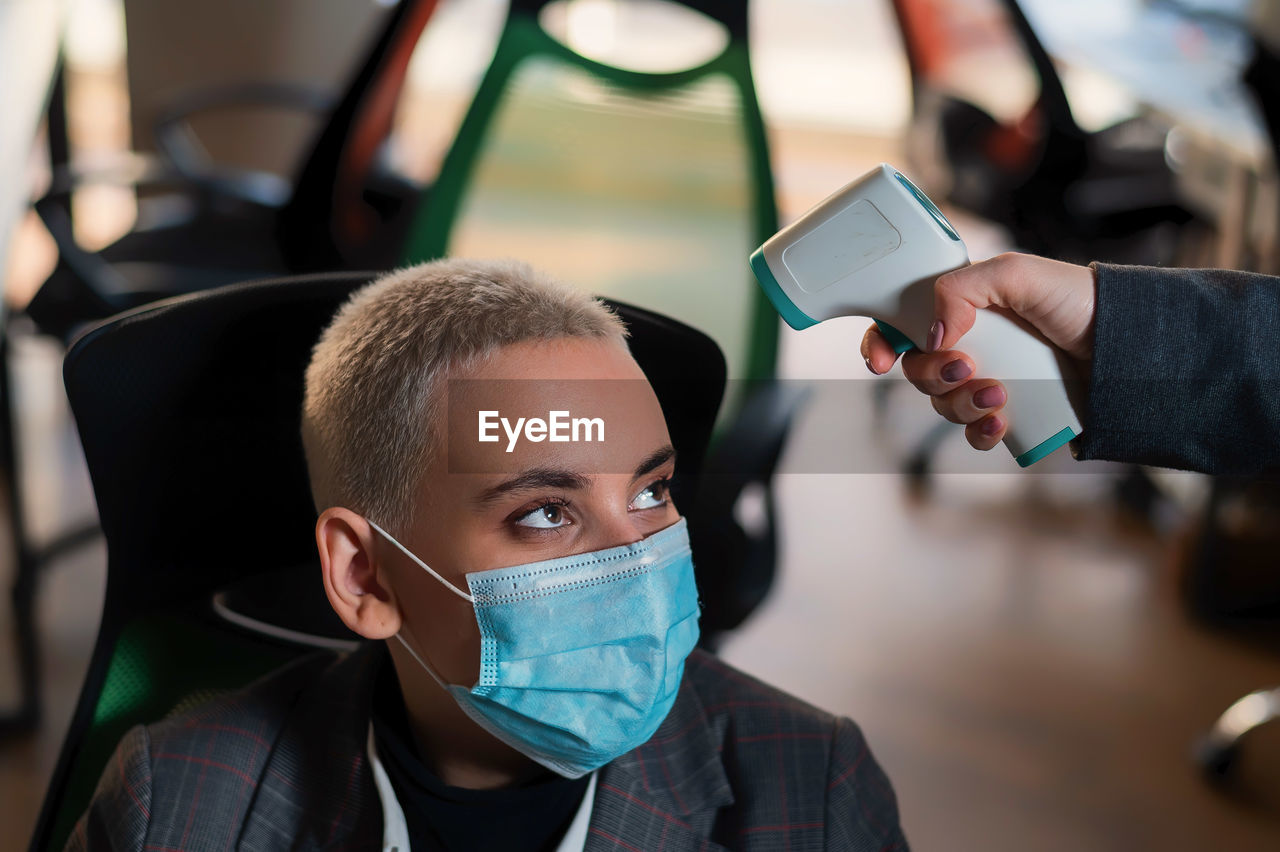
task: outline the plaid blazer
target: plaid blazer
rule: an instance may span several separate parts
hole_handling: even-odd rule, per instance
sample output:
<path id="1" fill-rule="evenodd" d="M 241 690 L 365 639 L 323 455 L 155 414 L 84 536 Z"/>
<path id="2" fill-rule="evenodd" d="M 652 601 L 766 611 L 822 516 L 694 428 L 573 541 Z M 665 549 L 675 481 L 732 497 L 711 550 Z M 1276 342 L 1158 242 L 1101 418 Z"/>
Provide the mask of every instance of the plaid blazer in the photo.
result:
<path id="1" fill-rule="evenodd" d="M 382 844 L 382 811 L 365 752 L 377 647 L 371 644 L 350 655 L 323 654 L 307 657 L 234 694 L 158 724 L 133 728 L 121 741 L 68 844 L 68 850 L 155 850 L 161 852 L 208 850 L 378 850 Z M 665 850 L 906 850 L 893 791 L 854 722 L 825 713 L 739 672 L 711 656 L 696 650 L 689 660 L 675 706 L 651 740 L 600 769 L 586 849 L 638 852 Z"/>
<path id="2" fill-rule="evenodd" d="M 1275 355 L 1280 339 L 1280 278 L 1232 270 L 1156 268 L 1095 263 L 1097 290 L 1093 362 L 1082 434 L 1072 442 L 1076 458 L 1112 460 L 1226 475 L 1253 475 L 1280 470 L 1280 360 Z"/>

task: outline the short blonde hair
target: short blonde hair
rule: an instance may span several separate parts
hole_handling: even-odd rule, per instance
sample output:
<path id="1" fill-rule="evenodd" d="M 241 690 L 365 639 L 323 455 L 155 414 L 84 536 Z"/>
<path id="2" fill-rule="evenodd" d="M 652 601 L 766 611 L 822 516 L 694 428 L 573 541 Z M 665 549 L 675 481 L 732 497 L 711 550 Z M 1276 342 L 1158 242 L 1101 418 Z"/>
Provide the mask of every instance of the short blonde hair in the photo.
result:
<path id="1" fill-rule="evenodd" d="M 435 452 L 442 386 L 448 371 L 468 369 L 500 348 L 523 341 L 580 338 L 609 339 L 625 346 L 626 329 L 619 318 L 599 300 L 515 262 L 447 259 L 391 272 L 353 294 L 339 311 L 314 348 L 305 379 L 302 433 L 312 493 L 318 509 L 339 505 L 357 511 L 400 535 L 413 515 L 418 479 Z"/>

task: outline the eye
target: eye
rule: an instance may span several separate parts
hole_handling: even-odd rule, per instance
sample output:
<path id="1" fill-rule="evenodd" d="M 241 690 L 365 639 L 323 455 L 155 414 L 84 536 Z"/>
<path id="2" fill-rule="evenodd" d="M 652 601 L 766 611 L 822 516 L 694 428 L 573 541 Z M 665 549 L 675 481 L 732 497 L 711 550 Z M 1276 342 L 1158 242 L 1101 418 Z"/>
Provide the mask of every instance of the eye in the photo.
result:
<path id="1" fill-rule="evenodd" d="M 660 507 L 668 503 L 669 495 L 670 478 L 655 481 L 649 485 L 634 498 L 628 508 L 634 510 L 640 510 Z"/>
<path id="2" fill-rule="evenodd" d="M 515 523 L 520 526 L 537 529 L 554 529 L 565 525 L 569 523 L 564 511 L 564 505 L 556 503 L 547 503 L 536 508 L 517 519 Z"/>

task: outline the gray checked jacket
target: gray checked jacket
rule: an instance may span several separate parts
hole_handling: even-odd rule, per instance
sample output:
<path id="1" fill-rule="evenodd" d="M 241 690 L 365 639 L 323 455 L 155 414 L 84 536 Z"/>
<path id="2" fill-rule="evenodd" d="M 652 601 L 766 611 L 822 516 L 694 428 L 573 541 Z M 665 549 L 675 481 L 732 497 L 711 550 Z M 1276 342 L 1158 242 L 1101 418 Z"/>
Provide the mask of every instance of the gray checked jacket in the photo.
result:
<path id="1" fill-rule="evenodd" d="M 305 658 L 230 696 L 155 725 L 135 727 L 122 739 L 68 845 L 68 850 L 245 850 L 379 850 L 382 845 L 382 810 L 365 752 L 376 645 L 342 656 L 326 654 Z M 882 852 L 907 849 L 892 789 L 854 722 L 824 713 L 739 672 L 711 656 L 696 650 L 688 661 L 676 704 L 651 741 L 600 769 L 586 846 L 587 850 L 831 850 Z"/>
<path id="2" fill-rule="evenodd" d="M 1280 472 L 1280 278 L 1238 271 L 1120 266 L 1096 263 L 1097 288 L 1094 357 L 1086 411 L 1082 412 L 1084 431 L 1072 446 L 1079 459 L 1104 459 L 1230 475 Z"/>

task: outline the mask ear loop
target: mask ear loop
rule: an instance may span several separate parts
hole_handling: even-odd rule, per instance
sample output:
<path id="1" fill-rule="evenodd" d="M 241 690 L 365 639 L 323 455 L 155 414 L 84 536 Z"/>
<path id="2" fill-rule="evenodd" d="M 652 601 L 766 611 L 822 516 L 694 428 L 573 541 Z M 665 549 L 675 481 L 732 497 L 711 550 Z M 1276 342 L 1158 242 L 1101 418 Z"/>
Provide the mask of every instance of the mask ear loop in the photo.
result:
<path id="1" fill-rule="evenodd" d="M 372 520 L 366 519 L 372 527 L 406 556 L 426 571 L 455 594 L 467 601 L 474 604 L 474 597 L 463 591 L 443 577 L 410 551 Z"/>
<path id="2" fill-rule="evenodd" d="M 408 643 L 400 632 L 396 632 L 395 637 L 400 643 L 441 688 L 448 691 L 450 687 L 434 670 L 431 666 L 427 664 L 414 648 Z"/>
<path id="3" fill-rule="evenodd" d="M 454 593 L 465 600 L 474 603 L 474 597 L 464 592 L 443 577 L 410 551 L 372 520 L 366 519 L 373 528 L 405 555 Z M 441 688 L 448 691 L 449 686 L 406 640 L 400 632 L 396 632 L 395 637 L 400 643 Z"/>

